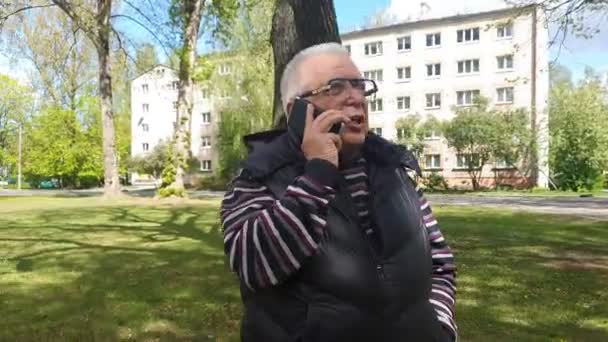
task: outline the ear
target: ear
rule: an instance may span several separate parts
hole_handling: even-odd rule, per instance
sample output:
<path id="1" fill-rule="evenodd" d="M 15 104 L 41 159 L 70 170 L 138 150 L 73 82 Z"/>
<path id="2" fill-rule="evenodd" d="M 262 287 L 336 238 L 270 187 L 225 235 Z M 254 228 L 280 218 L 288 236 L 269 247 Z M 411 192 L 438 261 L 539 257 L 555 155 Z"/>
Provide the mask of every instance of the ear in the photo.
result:
<path id="1" fill-rule="evenodd" d="M 287 109 L 285 115 L 288 121 L 290 116 L 290 115 L 293 108 L 293 101 L 291 101 L 287 103 Z"/>

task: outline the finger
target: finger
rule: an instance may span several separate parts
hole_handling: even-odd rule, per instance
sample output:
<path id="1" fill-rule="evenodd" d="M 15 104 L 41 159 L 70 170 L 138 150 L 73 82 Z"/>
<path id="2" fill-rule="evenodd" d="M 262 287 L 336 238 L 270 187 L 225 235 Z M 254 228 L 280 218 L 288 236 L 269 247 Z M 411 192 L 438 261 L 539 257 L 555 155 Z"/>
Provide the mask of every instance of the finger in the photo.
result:
<path id="1" fill-rule="evenodd" d="M 336 147 L 337 150 L 341 150 L 342 146 L 343 143 L 341 138 L 338 134 L 330 133 L 328 135 L 329 137 L 333 142 Z"/>
<path id="2" fill-rule="evenodd" d="M 319 131 L 324 132 L 328 132 L 331 127 L 336 123 L 340 123 L 341 122 L 346 123 L 350 123 L 350 118 L 345 114 L 341 111 L 335 110 L 328 110 L 320 115 L 315 119 L 314 124 Z"/>
<path id="3" fill-rule="evenodd" d="M 306 118 L 305 121 L 305 132 L 310 129 L 313 125 L 314 117 L 313 118 L 314 108 L 311 104 L 307 104 Z"/>

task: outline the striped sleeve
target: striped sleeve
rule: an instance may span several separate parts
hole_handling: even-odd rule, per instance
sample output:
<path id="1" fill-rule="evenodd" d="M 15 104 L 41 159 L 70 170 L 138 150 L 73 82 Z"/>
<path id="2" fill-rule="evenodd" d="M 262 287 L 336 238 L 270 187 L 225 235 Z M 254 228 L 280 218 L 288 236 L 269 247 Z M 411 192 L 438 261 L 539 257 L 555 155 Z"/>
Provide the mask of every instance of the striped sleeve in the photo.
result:
<path id="1" fill-rule="evenodd" d="M 457 340 L 458 332 L 457 326 L 455 322 L 455 314 L 454 309 L 455 305 L 456 285 L 456 268 L 453 255 L 441 232 L 437 221 L 432 212 L 430 204 L 424 195 L 422 191 L 418 186 L 417 191 L 421 207 L 423 218 L 429 237 L 432 256 L 432 289 L 430 301 L 436 311 L 437 317 L 444 327 L 450 334 L 454 340 Z"/>
<path id="2" fill-rule="evenodd" d="M 335 193 L 333 188 L 339 176 L 337 168 L 328 162 L 319 159 L 307 162 L 304 174 L 296 178 L 287 188 L 282 198 L 275 198 L 267 187 L 243 176 L 237 177 L 233 182 L 230 190 L 223 199 L 221 211 L 221 220 L 223 228 L 225 253 L 228 257 L 231 270 L 237 273 L 242 283 L 254 290 L 279 284 L 300 268 L 303 261 L 308 257 L 315 254 L 319 247 L 320 239 L 326 226 L 326 221 L 328 202 Z"/>

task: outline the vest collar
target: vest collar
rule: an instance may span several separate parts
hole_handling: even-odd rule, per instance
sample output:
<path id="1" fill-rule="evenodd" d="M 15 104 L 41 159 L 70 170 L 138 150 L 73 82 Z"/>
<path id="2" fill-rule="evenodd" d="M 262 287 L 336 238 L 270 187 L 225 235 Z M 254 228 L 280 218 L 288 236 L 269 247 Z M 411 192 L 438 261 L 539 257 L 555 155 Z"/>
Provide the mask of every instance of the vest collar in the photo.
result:
<path id="1" fill-rule="evenodd" d="M 301 168 L 305 162 L 305 158 L 299 147 L 299 143 L 285 130 L 271 130 L 247 135 L 243 139 L 249 153 L 248 158 L 244 161 L 243 166 L 254 178 L 263 178 L 273 173 L 284 166 L 291 164 Z M 413 153 L 403 146 L 392 143 L 370 131 L 367 136 L 362 149 L 363 157 L 369 162 L 388 167 L 404 167 L 414 171 L 421 177 L 421 170 Z"/>

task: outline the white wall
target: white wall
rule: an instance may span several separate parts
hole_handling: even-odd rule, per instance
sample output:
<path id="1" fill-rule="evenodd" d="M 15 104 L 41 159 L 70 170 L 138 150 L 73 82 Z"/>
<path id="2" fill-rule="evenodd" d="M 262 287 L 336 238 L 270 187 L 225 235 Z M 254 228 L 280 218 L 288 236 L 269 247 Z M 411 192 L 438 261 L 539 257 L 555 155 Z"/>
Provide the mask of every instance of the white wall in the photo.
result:
<path id="1" fill-rule="evenodd" d="M 395 122 L 400 118 L 417 113 L 424 117 L 432 115 L 442 120 L 451 120 L 457 101 L 456 92 L 463 90 L 480 90 L 481 95 L 488 98 L 491 104 L 501 108 L 531 108 L 532 64 L 532 16 L 528 14 L 512 19 L 512 14 L 495 13 L 491 14 L 461 18 L 454 18 L 402 25 L 346 36 L 343 40 L 343 45 L 349 45 L 353 59 L 362 72 L 370 70 L 383 69 L 384 82 L 380 83 L 377 97 L 383 98 L 383 113 L 370 113 L 370 128 L 381 127 L 383 131 L 383 136 L 389 139 L 396 139 Z M 547 47 L 548 33 L 542 20 L 537 24 L 537 97 L 536 103 L 538 114 L 537 123 L 547 122 L 546 104 L 548 96 L 548 54 Z M 442 153 L 442 165 L 444 170 L 455 168 L 456 161 L 452 151 L 448 151 L 445 141 L 430 142 L 430 152 Z M 475 75 L 457 75 L 457 60 L 480 59 L 480 72 Z M 457 29 L 480 27 L 480 41 L 465 43 L 457 43 Z M 514 101 L 512 105 L 496 104 L 496 88 L 514 86 Z M 542 169 L 547 171 L 548 135 L 546 129 L 541 129 L 539 159 L 543 164 Z M 497 39 L 496 24 L 505 22 L 513 19 L 513 38 L 509 39 Z M 507 54 L 514 54 L 514 69 L 508 72 L 498 71 L 496 57 Z M 441 92 L 442 104 L 441 109 L 431 110 L 425 109 L 426 99 L 424 94 Z M 383 44 L 383 54 L 379 56 L 364 56 L 364 44 L 380 40 Z M 412 79 L 406 83 L 398 83 L 396 69 L 400 66 L 411 66 Z M 427 79 L 426 74 L 426 64 L 441 63 L 442 73 L 438 79 Z M 411 35 L 412 49 L 407 52 L 397 52 L 397 37 Z M 411 110 L 398 112 L 397 108 L 396 96 L 411 96 Z M 441 32 L 441 47 L 426 47 L 426 34 Z M 541 179 L 539 186 L 546 186 L 546 179 Z M 462 176 L 447 172 L 447 176 Z"/>

